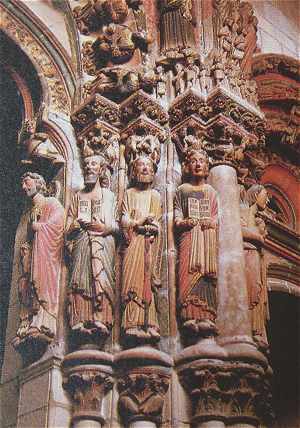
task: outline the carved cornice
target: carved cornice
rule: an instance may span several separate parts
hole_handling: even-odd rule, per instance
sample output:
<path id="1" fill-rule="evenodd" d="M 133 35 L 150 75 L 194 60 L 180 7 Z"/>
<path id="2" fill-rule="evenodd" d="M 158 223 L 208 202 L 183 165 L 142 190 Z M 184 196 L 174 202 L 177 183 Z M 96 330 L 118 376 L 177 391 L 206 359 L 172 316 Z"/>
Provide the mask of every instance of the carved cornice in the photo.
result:
<path id="1" fill-rule="evenodd" d="M 1 4 L 0 5 L 0 10 L 1 20 L 0 27 L 8 36 L 12 38 L 19 47 L 26 53 L 37 69 L 39 73 L 43 78 L 44 82 L 47 86 L 49 94 L 49 109 L 56 112 L 62 112 L 69 115 L 71 105 L 70 98 L 64 80 L 58 67 L 49 52 L 49 51 L 33 33 L 14 15 Z"/>

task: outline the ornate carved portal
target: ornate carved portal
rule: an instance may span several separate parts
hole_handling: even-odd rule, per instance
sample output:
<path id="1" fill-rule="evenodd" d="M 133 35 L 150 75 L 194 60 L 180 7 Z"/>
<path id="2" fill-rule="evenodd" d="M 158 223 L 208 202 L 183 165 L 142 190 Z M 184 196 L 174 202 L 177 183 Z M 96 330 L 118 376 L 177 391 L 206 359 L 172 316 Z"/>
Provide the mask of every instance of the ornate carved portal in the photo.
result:
<path id="1" fill-rule="evenodd" d="M 165 0 L 154 2 L 135 0 L 75 0 L 70 2 L 78 32 L 83 72 L 79 100 L 70 117 L 75 134 L 72 150 L 78 153 L 83 184 L 78 190 L 70 179 L 70 201 L 63 208 L 49 189 L 45 195 L 43 178 L 30 173 L 23 178 L 23 188 L 32 203 L 26 222 L 28 233 L 20 249 L 21 276 L 18 283 L 22 315 L 14 346 L 21 348 L 38 338 L 44 348 L 56 337 L 56 320 L 64 313 L 67 349 L 62 365 L 63 386 L 72 401 L 72 425 L 81 427 L 94 421 L 101 427 L 110 420 L 118 426 L 170 426 L 177 421 L 199 426 L 217 421 L 224 425 L 245 424 L 252 427 L 270 423 L 272 416 L 270 385 L 269 347 L 266 326 L 269 315 L 265 257 L 268 239 L 268 194 L 261 182 L 267 166 L 280 157 L 281 147 L 290 147 L 284 163 L 297 174 L 290 154 L 298 150 L 299 110 L 295 100 L 297 74 L 289 61 L 255 60 L 251 76 L 252 58 L 256 50 L 257 19 L 250 3 L 234 0 L 213 0 L 209 3 L 211 31 L 207 32 L 208 21 L 201 21 L 197 0 Z M 18 139 L 24 153 L 23 166 L 47 165 L 53 172 L 67 164 L 37 113 L 24 123 Z M 273 72 L 286 77 L 280 84 L 288 92 L 288 79 L 294 80 L 277 123 L 268 102 L 275 100 L 278 108 L 280 94 L 268 94 L 270 66 Z M 63 213 L 67 215 L 64 227 L 65 255 L 68 271 L 63 284 L 56 279 L 63 262 L 59 259 L 63 246 Z M 183 404 L 171 405 L 182 385 L 192 410 L 182 416 Z M 56 296 L 64 285 L 67 291 L 64 301 Z M 47 259 L 49 269 L 39 269 L 41 258 Z M 42 250 L 37 255 L 36 248 L 46 242 Z M 75 168 L 70 175 L 77 180 Z"/>
<path id="2" fill-rule="evenodd" d="M 72 120 L 81 152 L 85 188 L 75 195 L 69 213 L 67 232 L 70 246 L 69 324 L 77 346 L 83 350 L 87 345 L 109 350 L 111 341 L 121 344 L 124 350 L 115 355 L 119 390 L 118 408 L 121 419 L 126 425 L 140 421 L 158 425 L 162 420 L 170 373 L 166 368 L 164 336 L 180 332 L 182 338 L 178 343 L 181 353 L 177 360 L 177 370 L 194 406 L 192 422 L 221 420 L 256 424 L 264 419 L 268 410 L 262 410 L 259 403 L 269 390 L 264 381 L 268 365 L 264 356 L 258 351 L 252 338 L 253 334 L 259 349 L 268 350 L 265 331 L 266 309 L 266 287 L 262 277 L 264 230 L 259 215 L 261 193 L 254 202 L 247 199 L 248 216 L 244 227 L 245 251 L 239 225 L 240 185 L 250 195 L 263 173 L 265 164 L 258 155 L 265 147 L 265 122 L 257 103 L 257 85 L 251 78 L 251 61 L 256 48 L 256 21 L 251 4 L 238 1 L 212 1 L 213 49 L 208 53 L 196 47 L 196 5 L 194 1 L 157 1 L 155 12 L 159 26 L 159 45 L 148 37 L 151 22 L 146 19 L 150 8 L 144 1 L 84 2 L 72 10 L 82 39 L 82 60 L 86 76 L 83 95 L 85 99 L 73 113 Z M 245 229 L 253 226 L 257 228 L 258 244 L 254 248 L 257 278 L 245 274 L 244 261 L 247 257 Z M 238 254 L 238 261 L 226 260 L 224 241 L 230 232 L 237 236 L 227 246 L 228 256 Z M 220 307 L 224 316 L 228 310 L 232 319 L 228 325 L 220 323 Z M 213 366 L 206 366 L 207 356 L 216 351 L 217 355 Z M 161 296 L 166 296 L 171 313 L 166 317 Z M 103 212 L 98 221 L 93 210 L 96 201 Z M 165 254 L 177 253 L 177 262 L 171 257 L 166 265 Z M 233 296 L 234 307 L 229 307 L 226 294 Z M 233 219 L 228 210 L 228 198 L 232 200 Z M 221 180 L 222 175 L 227 185 L 225 198 Z M 173 167 L 181 178 L 175 179 Z M 114 208 L 117 199 L 118 213 Z M 185 365 L 192 359 L 192 366 Z"/>

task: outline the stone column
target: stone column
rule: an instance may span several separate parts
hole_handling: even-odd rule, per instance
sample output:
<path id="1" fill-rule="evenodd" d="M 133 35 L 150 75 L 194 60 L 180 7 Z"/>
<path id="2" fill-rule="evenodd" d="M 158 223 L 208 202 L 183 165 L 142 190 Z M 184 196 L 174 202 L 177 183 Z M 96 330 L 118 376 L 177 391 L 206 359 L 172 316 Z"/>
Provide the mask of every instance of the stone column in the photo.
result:
<path id="1" fill-rule="evenodd" d="M 230 341 L 234 338 L 240 342 L 251 342 L 251 326 L 250 315 L 248 309 L 248 298 L 247 294 L 242 237 L 240 219 L 240 198 L 236 172 L 233 167 L 226 165 L 219 165 L 212 168 L 210 175 L 212 184 L 218 194 L 219 222 L 219 245 L 218 280 L 219 285 L 218 290 L 218 323 L 219 335 L 223 343 L 226 341 Z"/>
<path id="2" fill-rule="evenodd" d="M 104 409 L 103 401 L 106 394 L 112 387 L 112 355 L 107 353 L 95 350 L 80 350 L 67 355 L 64 360 L 62 366 L 64 378 L 63 383 L 63 387 L 69 394 L 73 405 L 72 418 L 72 426 L 75 428 L 101 428 L 105 422 L 106 417 Z"/>

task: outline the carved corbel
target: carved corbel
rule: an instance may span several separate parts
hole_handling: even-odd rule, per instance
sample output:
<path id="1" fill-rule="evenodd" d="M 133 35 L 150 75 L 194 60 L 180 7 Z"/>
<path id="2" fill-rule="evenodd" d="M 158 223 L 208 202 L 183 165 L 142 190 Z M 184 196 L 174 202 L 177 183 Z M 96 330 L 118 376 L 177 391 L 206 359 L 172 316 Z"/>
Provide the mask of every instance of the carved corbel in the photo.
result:
<path id="1" fill-rule="evenodd" d="M 94 124 L 96 120 L 100 120 L 108 124 L 113 128 L 120 128 L 121 126 L 119 106 L 115 102 L 111 101 L 104 97 L 98 94 L 97 94 L 90 97 L 79 107 L 74 111 L 71 118 L 72 124 L 74 128 L 77 135 L 82 133 L 86 129 Z"/>
<path id="2" fill-rule="evenodd" d="M 172 365 L 172 361 L 168 355 L 154 349 L 144 347 L 140 347 L 129 351 L 124 351 L 116 356 L 116 362 L 117 368 L 120 372 L 118 383 L 118 389 L 120 394 L 118 406 L 121 418 L 126 425 L 136 421 L 143 421 L 158 424 L 162 423 L 164 400 L 169 387 L 170 375 L 170 369 Z"/>
<path id="3" fill-rule="evenodd" d="M 120 105 L 120 110 L 123 124 L 125 126 L 130 122 L 140 117 L 141 116 L 145 116 L 160 125 L 160 126 L 164 126 L 168 121 L 169 116 L 166 110 L 162 107 L 160 103 L 154 99 L 148 94 L 146 94 L 143 90 L 139 90 L 124 101 Z"/>
<path id="4" fill-rule="evenodd" d="M 25 119 L 19 132 L 18 137 L 18 143 L 21 147 L 23 158 L 21 162 L 26 165 L 35 163 L 41 164 L 43 162 L 54 167 L 60 167 L 66 162 L 55 146 L 48 133 L 38 131 L 38 128 L 41 128 L 42 122 L 41 118 L 43 105 L 32 119 Z"/>
<path id="5" fill-rule="evenodd" d="M 103 401 L 105 396 L 111 389 L 113 385 L 112 370 L 112 356 L 103 352 L 97 351 L 89 351 L 88 350 L 75 352 L 66 356 L 62 364 L 63 373 L 64 377 L 63 382 L 63 387 L 70 396 L 73 408 L 72 413 L 72 422 L 83 420 L 98 421 L 103 424 L 106 418 L 103 409 Z"/>

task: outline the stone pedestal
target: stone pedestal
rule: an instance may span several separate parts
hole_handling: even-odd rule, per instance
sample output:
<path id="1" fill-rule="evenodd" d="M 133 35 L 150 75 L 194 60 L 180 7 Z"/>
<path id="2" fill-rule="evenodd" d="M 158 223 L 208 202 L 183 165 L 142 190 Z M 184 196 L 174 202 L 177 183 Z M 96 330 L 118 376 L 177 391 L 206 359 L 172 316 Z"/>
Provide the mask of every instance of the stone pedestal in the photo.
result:
<path id="1" fill-rule="evenodd" d="M 53 357 L 50 359 L 36 363 L 22 370 L 20 376 L 20 397 L 18 411 L 17 428 L 31 427 L 52 426 L 69 426 L 70 422 L 70 405 L 67 397 L 62 387 L 62 377 L 60 367 L 61 363 L 61 359 Z"/>

